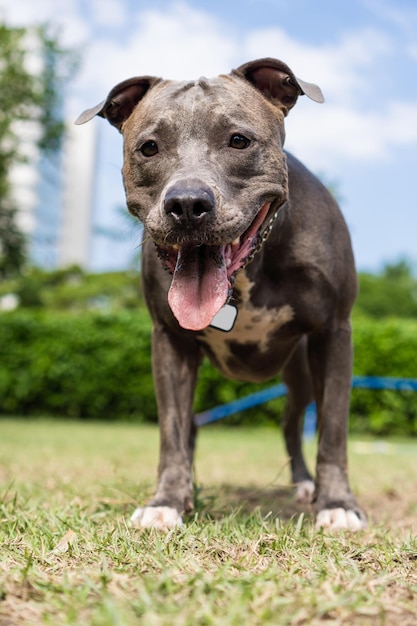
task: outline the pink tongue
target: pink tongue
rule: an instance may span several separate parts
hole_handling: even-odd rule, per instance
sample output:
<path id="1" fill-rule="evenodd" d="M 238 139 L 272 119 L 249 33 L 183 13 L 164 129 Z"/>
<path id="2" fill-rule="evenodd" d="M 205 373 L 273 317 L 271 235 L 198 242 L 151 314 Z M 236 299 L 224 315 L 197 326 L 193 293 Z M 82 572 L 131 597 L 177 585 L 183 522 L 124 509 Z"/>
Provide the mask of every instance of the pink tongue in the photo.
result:
<path id="1" fill-rule="evenodd" d="M 196 331 L 206 328 L 227 300 L 229 284 L 223 250 L 219 248 L 201 246 L 192 248 L 180 249 L 177 262 L 168 296 L 168 302 L 175 317 L 183 328 Z"/>

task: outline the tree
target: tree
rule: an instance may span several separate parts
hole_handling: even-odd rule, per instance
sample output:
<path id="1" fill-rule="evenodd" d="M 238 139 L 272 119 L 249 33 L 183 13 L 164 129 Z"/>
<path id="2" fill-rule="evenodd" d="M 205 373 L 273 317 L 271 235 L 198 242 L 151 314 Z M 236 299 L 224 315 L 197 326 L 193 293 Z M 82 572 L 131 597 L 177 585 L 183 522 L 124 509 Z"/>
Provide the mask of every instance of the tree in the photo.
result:
<path id="1" fill-rule="evenodd" d="M 380 274 L 359 273 L 360 289 L 356 306 L 356 310 L 376 318 L 381 318 L 389 316 L 417 319 L 417 281 L 413 273 L 413 266 L 410 260 L 402 259 L 397 262 L 386 264 Z"/>
<path id="2" fill-rule="evenodd" d="M 22 152 L 22 143 L 20 139 L 23 124 L 35 123 L 38 130 L 37 146 L 41 152 L 51 154 L 59 150 L 64 131 L 64 125 L 59 105 L 62 86 L 75 69 L 75 57 L 71 52 L 60 48 L 56 34 L 51 32 L 49 27 L 23 28 L 10 27 L 2 23 L 0 27 L 0 277 L 6 277 L 18 272 L 23 266 L 26 256 L 26 240 L 16 224 L 16 214 L 18 209 L 13 202 L 9 177 L 12 166 L 26 159 Z M 39 62 L 35 64 L 31 63 L 35 58 Z"/>

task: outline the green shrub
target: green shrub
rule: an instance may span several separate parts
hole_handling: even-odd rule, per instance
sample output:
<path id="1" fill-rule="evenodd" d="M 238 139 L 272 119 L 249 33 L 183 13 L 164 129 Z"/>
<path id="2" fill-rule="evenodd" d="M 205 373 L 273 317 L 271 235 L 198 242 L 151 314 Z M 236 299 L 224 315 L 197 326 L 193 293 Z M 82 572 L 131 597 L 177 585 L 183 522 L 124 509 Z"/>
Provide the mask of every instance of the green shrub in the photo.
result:
<path id="1" fill-rule="evenodd" d="M 1 315 L 0 354 L 0 412 L 7 414 L 33 415 L 44 414 L 106 419 L 124 418 L 155 419 L 156 412 L 152 386 L 150 351 L 150 321 L 146 311 L 139 311 L 134 315 L 124 313 L 110 314 L 84 313 L 75 315 L 39 312 L 34 313 L 22 312 Z"/>
<path id="2" fill-rule="evenodd" d="M 150 346 L 151 324 L 147 310 L 142 309 L 111 313 L 83 312 L 77 314 L 46 311 L 18 311 L 0 314 L 0 413 L 11 415 L 49 415 L 101 419 L 134 419 L 140 421 L 157 421 L 151 369 Z M 373 376 L 416 377 L 417 321 L 390 319 L 378 321 L 360 317 L 354 320 L 355 374 Z M 352 391 L 351 426 L 352 431 L 380 434 L 417 435 L 417 392 L 377 391 L 356 389 Z M 205 361 L 201 368 L 195 403 L 196 411 L 203 411 L 279 382 L 274 379 L 265 385 L 253 385 L 225 379 Z M 284 403 L 282 398 L 228 418 L 226 424 L 279 422 Z"/>
<path id="3" fill-rule="evenodd" d="M 129 308 L 137 310 L 138 306 L 144 306 L 140 275 L 137 271 L 125 272 L 86 273 L 76 265 L 52 271 L 47 271 L 34 267 L 29 268 L 21 275 L 12 280 L 4 281 L 0 284 L 0 296 L 13 292 L 18 298 L 20 309 L 39 309 L 78 312 L 89 310 L 123 311 Z"/>
<path id="4" fill-rule="evenodd" d="M 355 306 L 355 310 L 379 320 L 383 317 L 393 316 L 402 318 L 417 319 L 417 282 L 413 268 L 413 263 L 409 260 L 403 259 L 393 263 L 386 264 L 379 274 L 359 273 L 359 295 Z"/>
<path id="5" fill-rule="evenodd" d="M 407 378 L 417 378 L 417 321 L 395 318 L 388 318 L 378 321 L 365 318 L 359 318 L 354 321 L 354 373 L 358 375 Z M 379 434 L 417 435 L 417 391 L 358 390 L 352 391 L 351 412 L 351 425 L 354 430 Z"/>

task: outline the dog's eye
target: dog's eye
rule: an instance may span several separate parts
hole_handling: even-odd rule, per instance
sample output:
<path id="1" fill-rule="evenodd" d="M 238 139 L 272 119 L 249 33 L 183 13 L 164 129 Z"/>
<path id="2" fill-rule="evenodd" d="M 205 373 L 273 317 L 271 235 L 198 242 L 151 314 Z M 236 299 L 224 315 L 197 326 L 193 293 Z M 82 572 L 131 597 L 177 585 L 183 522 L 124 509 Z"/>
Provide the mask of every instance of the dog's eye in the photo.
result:
<path id="1" fill-rule="evenodd" d="M 240 134 L 233 134 L 230 139 L 229 146 L 235 149 L 239 149 L 240 150 L 245 149 L 251 144 L 250 140 L 246 137 Z"/>
<path id="2" fill-rule="evenodd" d="M 141 146 L 140 147 L 140 151 L 144 157 L 150 157 L 155 156 L 158 152 L 158 147 L 156 142 L 154 141 L 147 141 Z"/>

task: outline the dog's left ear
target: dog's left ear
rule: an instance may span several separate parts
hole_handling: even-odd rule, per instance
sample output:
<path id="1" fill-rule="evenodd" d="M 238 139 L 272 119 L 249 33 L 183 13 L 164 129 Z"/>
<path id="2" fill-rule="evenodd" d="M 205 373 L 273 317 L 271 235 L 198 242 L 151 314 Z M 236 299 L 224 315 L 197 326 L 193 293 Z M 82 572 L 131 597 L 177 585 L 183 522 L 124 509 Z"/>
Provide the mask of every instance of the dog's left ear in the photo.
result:
<path id="1" fill-rule="evenodd" d="M 94 107 L 86 110 L 79 116 L 75 122 L 78 125 L 83 124 L 91 120 L 94 116 L 98 115 L 105 118 L 120 131 L 123 123 L 130 115 L 137 104 L 145 95 L 150 88 L 162 80 L 159 78 L 146 76 L 144 77 L 136 77 L 128 79 L 116 85 L 109 93 L 106 99 Z"/>
<path id="2" fill-rule="evenodd" d="M 286 115 L 295 104 L 299 95 L 306 95 L 313 100 L 320 103 L 324 102 L 324 98 L 320 88 L 316 84 L 309 83 L 297 78 L 286 64 L 278 60 L 269 58 L 265 58 L 246 63 L 231 72 L 233 74 L 245 78 L 269 100 L 274 104 L 280 107 Z"/>

